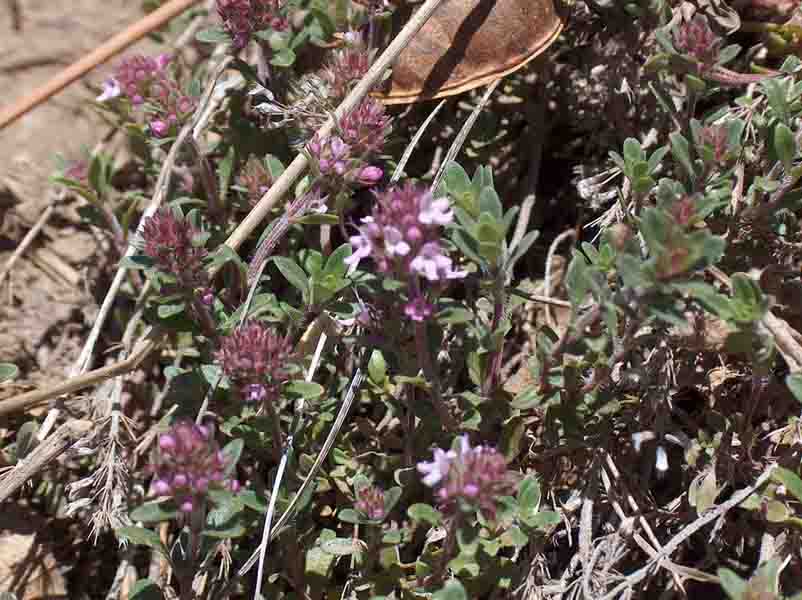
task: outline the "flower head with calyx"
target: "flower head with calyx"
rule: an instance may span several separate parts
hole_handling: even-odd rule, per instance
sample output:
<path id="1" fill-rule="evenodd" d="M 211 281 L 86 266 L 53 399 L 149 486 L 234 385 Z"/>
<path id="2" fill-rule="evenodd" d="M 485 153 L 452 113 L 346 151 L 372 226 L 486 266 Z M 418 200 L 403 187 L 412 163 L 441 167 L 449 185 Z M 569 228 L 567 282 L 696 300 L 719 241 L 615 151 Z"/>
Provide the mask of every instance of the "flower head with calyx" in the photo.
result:
<path id="1" fill-rule="evenodd" d="M 436 489 L 435 493 L 440 507 L 447 511 L 455 511 L 459 509 L 479 510 L 489 519 L 494 519 L 500 497 L 514 493 L 515 485 L 503 456 L 495 448 L 482 445 L 471 447 L 468 436 L 464 435 L 459 438 L 459 449 L 446 451 L 439 448 L 434 449 L 434 462 L 422 462 L 417 465 L 418 471 L 424 475 L 423 484 Z"/>
<path id="2" fill-rule="evenodd" d="M 161 207 L 151 217 L 147 217 L 142 226 L 141 236 L 142 252 L 152 260 L 156 269 L 175 277 L 180 286 L 190 288 L 206 286 L 208 278 L 203 263 L 208 254 L 202 243 L 204 237 L 202 232 L 195 228 L 189 220 L 168 207 Z"/>
<path id="3" fill-rule="evenodd" d="M 184 93 L 170 68 L 172 57 L 167 54 L 161 54 L 155 57 L 149 57 L 142 55 L 134 55 L 123 60 L 116 68 L 113 76 L 104 82 L 102 92 L 96 100 L 103 103 L 119 98 L 126 99 L 134 108 L 143 107 L 149 133 L 158 139 L 177 132 L 177 128 L 189 118 L 197 106 L 196 98 Z"/>
<path id="4" fill-rule="evenodd" d="M 690 20 L 681 22 L 674 33 L 674 45 L 678 51 L 693 58 L 697 61 L 700 72 L 706 71 L 714 66 L 719 57 L 723 42 L 722 38 L 713 32 L 706 17 L 698 13 Z"/>
<path id="5" fill-rule="evenodd" d="M 367 98 L 355 109 L 339 120 L 338 125 L 335 132 L 322 138 L 315 134 L 306 147 L 313 170 L 318 177 L 318 183 L 325 192 L 333 197 L 341 195 L 349 196 L 354 189 L 376 185 L 384 176 L 383 170 L 372 163 L 383 149 L 390 127 L 390 118 L 385 114 L 383 106 L 371 98 Z"/>
<path id="6" fill-rule="evenodd" d="M 355 508 L 369 519 L 374 520 L 382 520 L 386 516 L 385 499 L 385 493 L 381 488 L 369 485 L 364 487 L 357 492 L 357 500 L 355 503 Z"/>
<path id="7" fill-rule="evenodd" d="M 217 11 L 224 28 L 231 38 L 234 51 L 242 50 L 248 43 L 255 33 L 269 29 L 276 31 L 283 31 L 289 28 L 289 23 L 286 17 L 281 13 L 282 3 L 278 0 L 216 0 Z"/>
<path id="8" fill-rule="evenodd" d="M 188 420 L 182 420 L 173 425 L 168 432 L 159 436 L 157 453 L 149 469 L 154 475 L 151 485 L 152 492 L 159 496 L 169 496 L 175 499 L 180 510 L 185 513 L 191 512 L 202 503 L 209 490 L 215 488 L 237 492 L 240 486 L 239 482 L 228 475 L 233 466 L 215 441 L 212 427 L 207 425 L 198 425 Z"/>
<path id="9" fill-rule="evenodd" d="M 371 215 L 362 219 L 358 234 L 349 238 L 354 252 L 345 262 L 354 267 L 363 259 L 370 257 L 380 272 L 410 283 L 410 299 L 404 310 L 405 314 L 413 320 L 420 321 L 427 319 L 433 312 L 433 306 L 422 294 L 419 280 L 435 283 L 465 277 L 466 272 L 456 269 L 442 242 L 442 228 L 454 219 L 448 198 L 436 198 L 428 188 L 407 184 L 376 193 L 376 202 Z"/>
<path id="10" fill-rule="evenodd" d="M 261 321 L 252 320 L 247 322 L 223 339 L 216 356 L 222 367 L 223 371 L 239 389 L 242 396 L 249 401 L 271 400 L 278 394 L 280 387 L 288 377 L 292 364 L 292 348 L 288 339 L 278 334 Z"/>

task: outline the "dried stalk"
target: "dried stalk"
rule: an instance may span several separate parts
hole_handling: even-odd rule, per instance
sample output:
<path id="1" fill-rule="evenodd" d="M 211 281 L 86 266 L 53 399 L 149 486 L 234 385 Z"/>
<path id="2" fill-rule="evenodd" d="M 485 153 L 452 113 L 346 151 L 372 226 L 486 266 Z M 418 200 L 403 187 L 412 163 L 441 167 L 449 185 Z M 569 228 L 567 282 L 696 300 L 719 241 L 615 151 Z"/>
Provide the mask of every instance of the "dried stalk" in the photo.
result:
<path id="1" fill-rule="evenodd" d="M 717 519 L 739 505 L 756 490 L 760 488 L 770 477 L 774 469 L 773 464 L 751 485 L 733 494 L 731 498 L 725 502 L 708 510 L 693 522 L 688 525 L 678 534 L 671 539 L 645 566 L 626 577 L 619 585 L 598 600 L 612 600 L 627 590 L 631 589 L 646 577 L 653 568 L 660 566 L 690 537 L 706 525 Z"/>
<path id="2" fill-rule="evenodd" d="M 56 432 L 38 446 L 27 456 L 14 467 L 0 482 L 0 504 L 23 485 L 34 477 L 47 465 L 54 459 L 65 451 L 91 430 L 94 424 L 88 420 L 71 420 L 58 428 Z"/>
<path id="3" fill-rule="evenodd" d="M 0 402 L 0 416 L 10 414 L 33 407 L 56 397 L 74 392 L 136 369 L 147 356 L 159 346 L 161 334 L 157 333 L 148 336 L 135 347 L 129 357 L 122 361 L 89 372 L 48 388 L 28 392 Z"/>

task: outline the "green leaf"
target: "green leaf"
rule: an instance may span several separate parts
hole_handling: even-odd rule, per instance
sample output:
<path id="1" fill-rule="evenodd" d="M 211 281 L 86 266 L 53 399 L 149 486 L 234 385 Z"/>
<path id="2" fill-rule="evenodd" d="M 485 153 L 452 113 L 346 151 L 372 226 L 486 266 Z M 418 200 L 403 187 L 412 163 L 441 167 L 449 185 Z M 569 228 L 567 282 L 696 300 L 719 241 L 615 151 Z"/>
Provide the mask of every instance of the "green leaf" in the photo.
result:
<path id="1" fill-rule="evenodd" d="M 802 374 L 798 373 L 793 374 L 789 374 L 786 378 L 786 384 L 798 402 L 802 403 Z"/>
<path id="2" fill-rule="evenodd" d="M 796 145 L 796 141 L 790 128 L 785 123 L 778 123 L 774 130 L 774 149 L 777 156 L 784 166 L 787 173 L 791 171 L 794 159 L 795 159 L 797 150 Z"/>
<path id="3" fill-rule="evenodd" d="M 264 498 L 257 496 L 256 492 L 250 489 L 241 490 L 237 495 L 237 499 L 245 506 L 260 513 L 266 513 L 268 506 L 268 500 Z"/>
<path id="4" fill-rule="evenodd" d="M 629 165 L 638 162 L 645 161 L 646 156 L 638 140 L 634 138 L 627 138 L 624 143 L 623 148 L 624 161 Z"/>
<path id="5" fill-rule="evenodd" d="M 788 492 L 794 496 L 798 501 L 802 502 L 802 479 L 795 473 L 783 467 L 776 467 L 772 473 L 772 479 L 777 482 L 785 486 Z"/>
<path id="6" fill-rule="evenodd" d="M 383 384 L 387 376 L 387 365 L 382 353 L 378 350 L 373 349 L 368 365 L 368 374 L 371 381 L 376 384 L 379 385 Z"/>
<path id="7" fill-rule="evenodd" d="M 440 524 L 442 520 L 442 514 L 430 505 L 423 503 L 414 503 L 406 510 L 410 518 L 416 521 L 421 521 L 436 526 Z"/>
<path id="8" fill-rule="evenodd" d="M 196 40 L 205 43 L 211 43 L 216 44 L 230 42 L 230 37 L 224 29 L 220 28 L 209 28 L 197 32 L 195 36 Z"/>
<path id="9" fill-rule="evenodd" d="M 244 448 L 244 440 L 240 439 L 234 439 L 225 446 L 222 450 L 222 452 L 226 460 L 226 467 L 225 472 L 227 476 L 232 473 L 238 462 Z"/>
<path id="10" fill-rule="evenodd" d="M 539 510 L 541 499 L 541 491 L 539 482 L 534 476 L 530 475 L 523 479 L 519 485 L 517 498 L 519 506 L 519 516 L 522 522 L 530 527 L 534 527 L 534 523 Z"/>
<path id="11" fill-rule="evenodd" d="M 337 516 L 340 521 L 348 523 L 357 524 L 363 523 L 366 519 L 362 516 L 356 510 L 348 508 L 338 510 Z"/>
<path id="12" fill-rule="evenodd" d="M 286 385 L 285 390 L 290 393 L 304 398 L 308 400 L 320 398 L 324 394 L 325 390 L 321 385 L 316 383 L 297 380 L 293 380 Z"/>
<path id="13" fill-rule="evenodd" d="M 353 538 L 335 538 L 321 542 L 320 547 L 324 552 L 337 556 L 347 556 L 359 552 L 359 548 Z"/>
<path id="14" fill-rule="evenodd" d="M 322 272 L 338 277 L 342 277 L 346 275 L 349 266 L 345 264 L 345 260 L 352 255 L 353 250 L 350 243 L 345 243 L 335 249 L 327 259 Z"/>
<path id="15" fill-rule="evenodd" d="M 389 514 L 393 509 L 396 505 L 400 499 L 403 491 L 401 487 L 395 486 L 385 492 L 384 500 L 384 504 L 385 514 Z"/>
<path id="16" fill-rule="evenodd" d="M 441 590 L 432 595 L 432 600 L 468 600 L 467 594 L 464 588 L 460 582 L 452 578 Z"/>
<path id="17" fill-rule="evenodd" d="M 501 541 L 504 546 L 509 547 L 522 548 L 529 542 L 529 538 L 518 526 L 513 526 L 508 528 L 501 537 Z"/>
<path id="18" fill-rule="evenodd" d="M 19 375 L 19 368 L 15 364 L 9 363 L 0 363 L 0 384 L 16 379 Z"/>
<path id="19" fill-rule="evenodd" d="M 185 306 L 182 302 L 178 304 L 170 304 L 160 305 L 157 310 L 158 317 L 162 319 L 168 319 L 175 316 L 179 315 L 185 310 Z"/>
<path id="20" fill-rule="evenodd" d="M 283 48 L 273 55 L 269 63 L 278 67 L 289 67 L 293 65 L 296 59 L 296 54 L 291 48 Z"/>
<path id="21" fill-rule="evenodd" d="M 178 516 L 178 512 L 172 503 L 160 502 L 148 502 L 136 508 L 130 512 L 130 518 L 134 521 L 146 523 L 154 523 L 166 521 L 176 518 Z"/>
<path id="22" fill-rule="evenodd" d="M 123 540 L 134 544 L 147 546 L 158 551 L 169 558 L 169 554 L 167 549 L 162 543 L 157 533 L 151 530 L 145 528 L 133 526 L 119 528 L 115 530 L 117 537 Z"/>
<path id="23" fill-rule="evenodd" d="M 547 531 L 560 523 L 562 519 L 558 513 L 553 511 L 540 511 L 530 521 L 527 525 L 540 531 Z"/>
<path id="24" fill-rule="evenodd" d="M 309 284 L 307 275 L 299 265 L 292 260 L 286 257 L 277 256 L 272 259 L 279 270 L 289 283 L 301 292 L 304 299 L 307 300 L 309 297 Z"/>
<path id="25" fill-rule="evenodd" d="M 695 170 L 691 160 L 689 143 L 687 139 L 678 132 L 673 132 L 669 137 L 671 144 L 671 152 L 675 159 L 680 163 L 687 173 L 690 180 L 694 180 L 696 176 Z"/>
<path id="26" fill-rule="evenodd" d="M 777 117 L 782 121 L 788 123 L 788 105 L 786 97 L 786 86 L 784 81 L 771 78 L 764 81 L 763 86 L 769 105 Z"/>
<path id="27" fill-rule="evenodd" d="M 568 267 L 565 278 L 565 283 L 571 303 L 577 307 L 582 303 L 588 290 L 590 282 L 587 263 L 584 257 L 577 252 Z"/>
<path id="28" fill-rule="evenodd" d="M 120 267 L 132 270 L 146 270 L 151 268 L 155 265 L 153 259 L 147 256 L 141 255 L 134 255 L 129 257 L 123 257 L 119 263 Z"/>
<path id="29" fill-rule="evenodd" d="M 731 600 L 743 600 L 745 594 L 747 590 L 747 582 L 742 579 L 735 573 L 729 569 L 725 568 L 719 568 L 717 572 L 721 585 Z"/>
<path id="30" fill-rule="evenodd" d="M 306 225 L 337 225 L 339 222 L 339 218 L 336 214 L 320 213 L 311 213 L 295 220 L 295 222 Z"/>
<path id="31" fill-rule="evenodd" d="M 503 209 L 501 201 L 498 195 L 494 189 L 486 186 L 481 192 L 479 198 L 479 206 L 481 212 L 490 214 L 494 219 L 496 221 L 500 221 L 503 217 Z"/>
<path id="32" fill-rule="evenodd" d="M 239 522 L 235 522 L 229 525 L 219 528 L 204 529 L 202 532 L 202 536 L 218 539 L 225 539 L 241 537 L 247 533 L 247 529 Z"/>
<path id="33" fill-rule="evenodd" d="M 154 582 L 149 579 L 140 579 L 134 583 L 128 596 L 130 600 L 162 600 L 164 596 L 160 588 Z"/>

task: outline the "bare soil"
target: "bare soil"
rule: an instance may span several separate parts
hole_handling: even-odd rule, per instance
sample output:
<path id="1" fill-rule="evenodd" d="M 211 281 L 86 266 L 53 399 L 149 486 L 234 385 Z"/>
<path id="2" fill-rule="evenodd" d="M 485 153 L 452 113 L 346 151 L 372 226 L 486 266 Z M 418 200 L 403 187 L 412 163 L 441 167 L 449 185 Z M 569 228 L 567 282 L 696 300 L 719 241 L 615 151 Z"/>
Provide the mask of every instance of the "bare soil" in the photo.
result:
<path id="1" fill-rule="evenodd" d="M 33 243 L 16 262 L 7 280 L 0 282 L 0 362 L 13 362 L 22 370 L 19 380 L 0 386 L 0 401 L 28 389 L 62 381 L 79 353 L 97 309 L 96 300 L 89 291 L 102 251 L 92 230 L 80 221 L 77 211 L 78 201 L 58 194 L 48 179 L 59 167 L 58 155 L 69 161 L 85 158 L 105 130 L 100 119 L 85 101 L 96 96 L 96 87 L 113 65 L 111 61 L 0 132 L 0 270 L 49 204 L 56 203 L 55 211 Z M 19 13 L 19 30 L 14 27 L 13 0 L 0 0 L 0 106 L 9 106 L 142 15 L 141 3 L 124 0 L 15 0 Z M 0 544 L 3 548 L 3 560 L 0 566 L 0 591 L 16 591 L 21 598 L 66 597 L 64 573 L 80 571 L 82 566 L 60 560 L 57 566 L 47 542 L 33 532 L 52 527 L 54 519 L 41 508 L 25 508 L 25 519 L 6 518 L 0 526 Z M 0 418 L 0 437 L 9 440 L 20 423 L 46 414 L 47 406 L 22 415 Z M 145 40 L 133 49 L 147 53 L 149 43 Z M 23 508 L 5 506 L 2 511 L 19 511 Z M 6 459 L 0 455 L 0 467 Z"/>

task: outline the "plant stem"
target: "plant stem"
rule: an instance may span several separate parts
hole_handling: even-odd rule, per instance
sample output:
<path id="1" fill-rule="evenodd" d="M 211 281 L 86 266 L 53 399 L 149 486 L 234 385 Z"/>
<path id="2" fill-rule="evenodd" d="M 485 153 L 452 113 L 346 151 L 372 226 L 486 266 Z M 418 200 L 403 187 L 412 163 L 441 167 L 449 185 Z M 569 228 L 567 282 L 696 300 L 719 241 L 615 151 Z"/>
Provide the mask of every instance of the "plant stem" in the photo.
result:
<path id="1" fill-rule="evenodd" d="M 485 397 L 490 397 L 493 393 L 497 385 L 503 354 L 504 341 L 502 336 L 498 343 L 499 348 L 491 352 L 490 358 L 490 362 L 487 374 L 482 386 L 482 392 Z M 494 310 L 490 333 L 491 339 L 499 328 L 504 317 L 504 312 L 506 301 L 503 277 L 501 274 L 497 274 L 494 280 L 493 292 Z"/>
<path id="2" fill-rule="evenodd" d="M 456 431 L 456 424 L 447 406 L 441 396 L 439 377 L 437 370 L 437 366 L 429 351 L 428 336 L 427 330 L 425 322 L 416 322 L 414 327 L 415 331 L 415 339 L 419 365 L 431 385 L 431 395 L 432 401 L 443 425 L 448 431 Z"/>
<path id="3" fill-rule="evenodd" d="M 273 440 L 272 447 L 274 458 L 277 464 L 280 462 L 282 457 L 283 439 L 279 417 L 275 410 L 274 401 L 277 400 L 277 394 L 271 391 L 267 394 L 263 403 L 265 410 L 268 414 L 271 422 Z"/>

